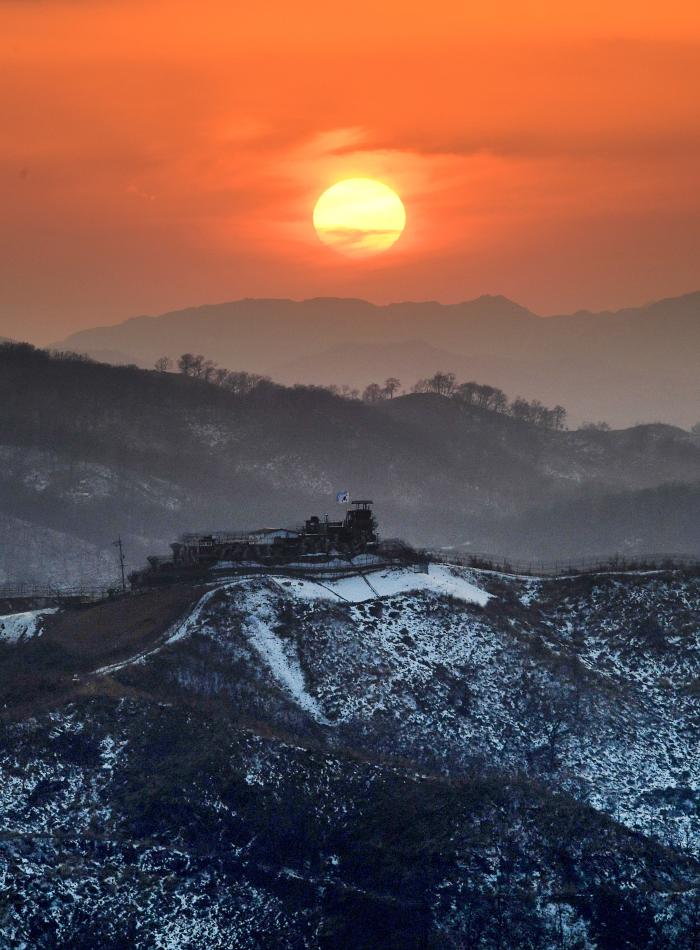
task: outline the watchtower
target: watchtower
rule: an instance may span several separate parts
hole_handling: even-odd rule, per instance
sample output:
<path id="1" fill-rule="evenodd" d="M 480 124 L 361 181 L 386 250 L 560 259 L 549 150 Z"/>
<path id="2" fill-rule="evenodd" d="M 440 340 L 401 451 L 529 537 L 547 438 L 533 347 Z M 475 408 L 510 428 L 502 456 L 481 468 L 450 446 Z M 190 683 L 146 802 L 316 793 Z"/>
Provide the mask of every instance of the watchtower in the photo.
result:
<path id="1" fill-rule="evenodd" d="M 377 524 L 372 509 L 373 501 L 364 499 L 351 501 L 352 508 L 347 513 L 345 519 L 345 526 L 353 541 L 367 542 L 376 540 L 376 530 Z"/>

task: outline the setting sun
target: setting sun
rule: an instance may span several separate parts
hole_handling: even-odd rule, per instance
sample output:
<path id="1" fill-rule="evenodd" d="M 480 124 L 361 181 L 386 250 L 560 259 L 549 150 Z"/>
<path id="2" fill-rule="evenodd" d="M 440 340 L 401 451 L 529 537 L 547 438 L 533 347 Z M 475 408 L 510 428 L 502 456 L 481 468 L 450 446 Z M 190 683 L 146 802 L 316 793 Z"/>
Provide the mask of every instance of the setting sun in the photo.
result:
<path id="1" fill-rule="evenodd" d="M 338 182 L 322 193 L 315 206 L 313 216 L 314 227 L 320 239 L 325 243 L 344 254 L 356 257 L 370 256 L 386 250 L 395 243 L 403 231 L 406 221 L 405 209 L 399 196 L 389 187 L 381 182 L 366 178 L 353 178 Z"/>

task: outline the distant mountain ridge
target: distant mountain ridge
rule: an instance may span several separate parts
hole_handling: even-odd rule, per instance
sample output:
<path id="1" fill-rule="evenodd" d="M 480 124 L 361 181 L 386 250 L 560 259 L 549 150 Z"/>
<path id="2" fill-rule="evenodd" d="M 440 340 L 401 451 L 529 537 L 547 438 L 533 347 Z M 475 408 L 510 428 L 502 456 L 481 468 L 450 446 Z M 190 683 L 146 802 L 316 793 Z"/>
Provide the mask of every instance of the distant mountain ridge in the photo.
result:
<path id="1" fill-rule="evenodd" d="M 699 292 L 638 307 L 603 313 L 582 312 L 543 318 L 502 296 L 485 296 L 458 304 L 443 304 L 433 301 L 379 305 L 352 298 L 315 298 L 298 302 L 284 299 L 251 299 L 184 309 L 154 317 L 140 316 L 112 326 L 80 331 L 55 344 L 55 348 L 73 350 L 107 361 L 125 361 L 149 368 L 163 354 L 175 359 L 186 350 L 201 353 L 227 367 L 266 374 L 283 383 L 338 383 L 359 386 L 390 375 L 399 376 L 406 386 L 440 368 L 499 386 L 512 393 L 566 406 L 573 421 L 604 419 L 617 427 L 643 422 L 662 421 L 689 427 L 700 419 L 700 296 Z"/>

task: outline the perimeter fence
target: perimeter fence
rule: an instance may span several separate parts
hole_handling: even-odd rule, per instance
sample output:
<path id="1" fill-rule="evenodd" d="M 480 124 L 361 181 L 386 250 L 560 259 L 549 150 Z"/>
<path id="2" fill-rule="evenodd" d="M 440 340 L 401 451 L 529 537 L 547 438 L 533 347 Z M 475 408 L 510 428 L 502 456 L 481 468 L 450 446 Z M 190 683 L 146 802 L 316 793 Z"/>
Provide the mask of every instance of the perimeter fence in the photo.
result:
<path id="1" fill-rule="evenodd" d="M 431 563 L 454 565 L 512 575 L 557 577 L 604 573 L 632 573 L 677 571 L 700 572 L 700 557 L 690 554 L 664 552 L 633 557 L 619 554 L 555 560 L 519 559 L 485 553 L 456 554 L 445 550 L 418 550 L 410 558 L 405 551 L 401 558 L 379 559 L 375 558 L 357 559 L 355 563 L 329 563 L 253 564 L 232 564 L 220 569 L 215 568 L 205 575 L 177 575 L 162 577 L 153 587 L 180 582 L 208 583 L 221 582 L 238 577 L 271 575 L 294 578 L 315 578 L 321 580 L 338 580 L 353 576 L 364 576 L 378 570 L 401 568 L 426 573 Z M 28 604 L 46 606 L 53 604 L 87 605 L 131 595 L 137 591 L 123 591 L 120 585 L 104 586 L 80 586 L 8 584 L 0 586 L 0 604 Z"/>
<path id="2" fill-rule="evenodd" d="M 320 580 L 337 580 L 354 576 L 363 576 L 374 571 L 395 568 L 402 568 L 424 572 L 428 570 L 429 558 L 422 552 L 416 552 L 414 557 L 382 558 L 358 556 L 351 563 L 335 561 L 328 563 L 319 562 L 278 564 L 231 563 L 218 567 L 214 566 L 206 573 L 192 573 L 154 574 L 151 589 L 179 582 L 204 583 L 224 582 L 243 576 L 267 576 L 271 575 L 294 578 L 316 578 Z M 149 585 L 142 585 L 134 590 L 123 591 L 120 585 L 104 587 L 16 584 L 12 585 L 0 585 L 0 603 L 11 601 L 39 601 L 63 603 L 88 604 L 121 597 L 146 589 Z"/>
<path id="3" fill-rule="evenodd" d="M 680 570 L 700 571 L 700 557 L 692 554 L 663 552 L 638 555 L 614 554 L 550 560 L 522 559 L 484 553 L 455 554 L 442 549 L 429 552 L 431 560 L 441 563 L 450 563 L 473 568 L 509 574 L 533 576 L 564 576 L 582 574 L 648 572 Z"/>
<path id="4" fill-rule="evenodd" d="M 0 603 L 8 601 L 37 601 L 85 604 L 94 603 L 108 599 L 123 596 L 125 592 L 118 586 L 105 586 L 101 587 L 87 586 L 39 585 L 24 583 L 0 585 Z"/>

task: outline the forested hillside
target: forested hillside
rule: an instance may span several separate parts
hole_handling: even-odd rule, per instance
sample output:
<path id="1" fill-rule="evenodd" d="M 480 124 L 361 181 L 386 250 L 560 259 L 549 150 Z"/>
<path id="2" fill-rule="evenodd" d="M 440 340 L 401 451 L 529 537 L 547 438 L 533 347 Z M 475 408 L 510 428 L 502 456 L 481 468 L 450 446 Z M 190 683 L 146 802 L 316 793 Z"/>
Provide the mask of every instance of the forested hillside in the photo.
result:
<path id="1" fill-rule="evenodd" d="M 309 513 L 331 511 L 337 489 L 375 499 L 382 533 L 427 546 L 459 545 L 463 551 L 488 551 L 535 558 L 616 552 L 638 553 L 684 549 L 692 553 L 700 550 L 700 445 L 693 435 L 670 426 L 652 425 L 617 431 L 557 430 L 431 393 L 418 393 L 369 404 L 316 388 L 279 386 L 262 380 L 240 392 L 182 375 L 110 366 L 72 357 L 53 357 L 27 346 L 7 345 L 0 348 L 0 520 L 2 527 L 1 579 L 5 582 L 23 579 L 62 581 L 114 576 L 112 542 L 120 533 L 132 567 L 185 530 L 296 523 Z"/>

